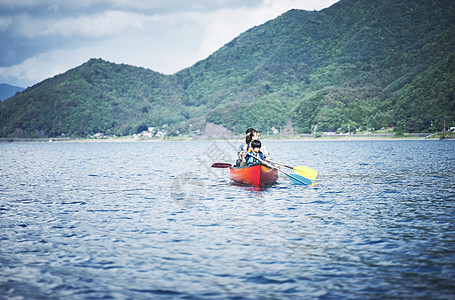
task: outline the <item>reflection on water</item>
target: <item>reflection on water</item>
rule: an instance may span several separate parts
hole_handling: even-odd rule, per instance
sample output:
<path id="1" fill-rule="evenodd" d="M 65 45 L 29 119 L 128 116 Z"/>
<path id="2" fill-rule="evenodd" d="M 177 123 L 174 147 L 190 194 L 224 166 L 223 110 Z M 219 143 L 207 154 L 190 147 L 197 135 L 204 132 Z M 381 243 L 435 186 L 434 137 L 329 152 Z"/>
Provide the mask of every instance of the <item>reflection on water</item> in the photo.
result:
<path id="1" fill-rule="evenodd" d="M 0 296 L 7 298 L 231 298 L 451 298 L 455 291 L 455 234 L 453 218 L 455 211 L 455 141 L 265 141 L 275 160 L 293 166 L 303 165 L 319 170 L 319 176 L 312 186 L 293 185 L 287 176 L 281 175 L 276 185 L 263 189 L 230 185 L 228 169 L 211 169 L 212 162 L 234 162 L 236 147 L 226 142 L 84 143 L 18 143 L 0 144 Z M 221 155 L 208 156 L 222 148 Z"/>

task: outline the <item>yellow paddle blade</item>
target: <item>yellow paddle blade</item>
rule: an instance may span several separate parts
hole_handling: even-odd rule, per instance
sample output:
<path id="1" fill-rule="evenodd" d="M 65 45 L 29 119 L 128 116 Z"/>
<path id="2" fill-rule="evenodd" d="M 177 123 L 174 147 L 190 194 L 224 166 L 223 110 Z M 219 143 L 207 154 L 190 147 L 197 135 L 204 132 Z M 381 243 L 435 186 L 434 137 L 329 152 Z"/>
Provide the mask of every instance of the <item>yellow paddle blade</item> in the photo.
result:
<path id="1" fill-rule="evenodd" d="M 316 179 L 318 175 L 318 171 L 315 170 L 307 167 L 301 166 L 296 166 L 298 167 L 294 167 L 293 169 L 297 174 L 302 176 L 311 180 L 315 180 Z"/>

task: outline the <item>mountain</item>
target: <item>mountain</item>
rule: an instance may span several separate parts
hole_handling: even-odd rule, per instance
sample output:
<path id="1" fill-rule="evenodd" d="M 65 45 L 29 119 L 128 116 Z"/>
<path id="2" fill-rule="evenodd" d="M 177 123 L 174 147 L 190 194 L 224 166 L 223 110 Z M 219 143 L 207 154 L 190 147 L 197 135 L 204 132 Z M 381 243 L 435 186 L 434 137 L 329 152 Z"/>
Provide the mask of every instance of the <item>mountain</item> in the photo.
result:
<path id="1" fill-rule="evenodd" d="M 46 80 L 5 101 L 0 103 L 0 136 L 84 136 L 98 132 L 109 134 L 124 135 L 139 132 L 149 127 L 166 128 L 169 134 L 177 134 L 203 128 L 207 122 L 219 124 L 238 132 L 252 126 L 265 130 L 283 127 L 291 120 L 297 132 L 328 131 L 394 127 L 398 130 L 416 132 L 441 130 L 444 122 L 455 123 L 455 2 L 446 0 L 341 0 L 329 8 L 319 11 L 292 10 L 262 25 L 251 28 L 202 61 L 173 75 L 165 75 L 141 68 L 110 63 L 100 59 L 94 59 L 65 73 Z"/>
<path id="2" fill-rule="evenodd" d="M 111 63 L 98 59 L 91 59 L 90 61 L 65 73 L 46 80 L 3 102 L 0 108 L 0 136 L 13 135 L 19 137 L 36 137 L 59 136 L 63 134 L 67 136 L 85 136 L 99 132 L 107 134 L 126 135 L 147 129 L 150 124 L 157 126 L 163 125 L 165 121 L 174 124 L 185 119 L 179 95 L 174 91 L 178 90 L 166 76 L 143 68 Z"/>
<path id="3" fill-rule="evenodd" d="M 0 83 L 0 101 L 2 101 L 11 97 L 15 95 L 16 93 L 24 90 L 24 88 L 3 83 Z"/>

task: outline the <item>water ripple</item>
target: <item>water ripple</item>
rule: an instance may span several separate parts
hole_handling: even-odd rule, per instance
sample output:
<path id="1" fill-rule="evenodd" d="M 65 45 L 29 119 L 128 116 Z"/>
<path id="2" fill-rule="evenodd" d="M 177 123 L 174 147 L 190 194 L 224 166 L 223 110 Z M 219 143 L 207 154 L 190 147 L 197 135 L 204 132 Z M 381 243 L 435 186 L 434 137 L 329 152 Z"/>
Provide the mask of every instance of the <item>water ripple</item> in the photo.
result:
<path id="1" fill-rule="evenodd" d="M 333 142 L 265 141 L 277 160 L 292 165 L 306 165 L 319 171 L 319 178 L 314 186 L 296 186 L 285 176 L 280 176 L 278 183 L 266 190 L 229 185 L 227 169 L 211 170 L 203 161 L 209 148 L 232 149 L 228 142 L 200 142 L 120 143 L 16 143 L 0 144 L 0 266 L 0 298 L 66 298 L 198 299 L 369 298 L 418 298 L 449 299 L 455 292 L 455 186 L 454 141 L 357 141 Z"/>

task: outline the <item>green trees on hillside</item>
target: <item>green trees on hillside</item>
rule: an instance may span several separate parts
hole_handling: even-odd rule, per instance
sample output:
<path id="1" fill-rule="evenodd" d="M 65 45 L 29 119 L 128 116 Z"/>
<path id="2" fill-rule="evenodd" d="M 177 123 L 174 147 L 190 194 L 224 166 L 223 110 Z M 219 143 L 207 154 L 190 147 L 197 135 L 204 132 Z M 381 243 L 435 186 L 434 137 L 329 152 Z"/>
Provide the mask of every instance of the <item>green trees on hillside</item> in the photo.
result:
<path id="1" fill-rule="evenodd" d="M 447 0 L 390 0 L 380 1 L 358 0 L 341 0 L 331 7 L 319 12 L 292 10 L 275 19 L 246 31 L 207 58 L 184 70 L 169 76 L 141 68 L 94 59 L 65 73 L 43 81 L 0 104 L 0 137 L 28 136 L 33 137 L 58 136 L 84 136 L 99 132 L 107 134 L 126 135 L 137 133 L 149 127 L 164 128 L 170 133 L 177 134 L 202 129 L 207 121 L 222 125 L 236 132 L 252 126 L 265 130 L 284 127 L 291 118 L 299 134 L 316 131 L 344 131 L 357 129 L 368 130 L 390 127 L 412 132 L 441 130 L 444 125 L 455 123 L 455 55 L 455 2 Z"/>

